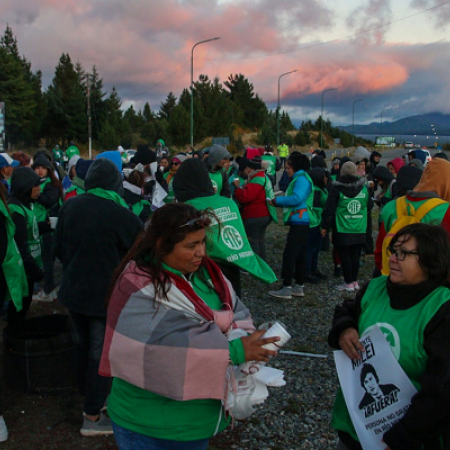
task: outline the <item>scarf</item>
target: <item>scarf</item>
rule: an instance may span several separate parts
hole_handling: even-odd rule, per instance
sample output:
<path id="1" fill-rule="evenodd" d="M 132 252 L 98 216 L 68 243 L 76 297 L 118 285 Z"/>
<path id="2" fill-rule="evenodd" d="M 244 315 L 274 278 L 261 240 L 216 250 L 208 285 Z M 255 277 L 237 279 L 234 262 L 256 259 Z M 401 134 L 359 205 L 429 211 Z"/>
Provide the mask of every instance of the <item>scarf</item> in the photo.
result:
<path id="1" fill-rule="evenodd" d="M 102 359 L 99 370 L 101 376 L 118 377 L 138 387 L 178 401 L 197 399 L 224 399 L 229 365 L 229 347 L 227 335 L 233 328 L 241 328 L 248 332 L 255 330 L 248 310 L 235 295 L 230 283 L 223 275 L 217 265 L 205 257 L 202 262 L 223 305 L 223 311 L 213 311 L 196 293 L 186 278 L 166 270 L 171 282 L 166 299 L 158 298 L 149 275 L 139 269 L 134 261 L 127 266 L 115 286 L 108 306 L 107 323 Z"/>
<path id="2" fill-rule="evenodd" d="M 111 200 L 117 204 L 117 205 L 122 206 L 128 209 L 128 205 L 126 203 L 119 194 L 113 191 L 100 188 L 96 188 L 90 189 L 86 192 L 88 193 L 104 199 Z"/>

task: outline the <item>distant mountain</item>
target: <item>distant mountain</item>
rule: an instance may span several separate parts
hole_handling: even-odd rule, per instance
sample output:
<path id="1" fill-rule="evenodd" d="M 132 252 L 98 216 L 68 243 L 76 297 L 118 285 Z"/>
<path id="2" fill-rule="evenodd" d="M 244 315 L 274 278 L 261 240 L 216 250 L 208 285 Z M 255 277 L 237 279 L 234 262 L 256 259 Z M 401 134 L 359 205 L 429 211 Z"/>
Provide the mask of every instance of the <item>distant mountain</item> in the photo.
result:
<path id="1" fill-rule="evenodd" d="M 450 135 L 450 115 L 446 115 L 441 113 L 430 113 L 428 114 L 406 117 L 393 122 L 383 121 L 382 126 L 382 131 L 383 135 L 389 135 L 393 134 L 398 135 L 434 135 L 433 129 L 434 127 L 437 135 Z M 371 134 L 380 135 L 381 131 L 381 122 L 379 121 L 364 125 L 359 125 L 355 124 L 354 129 L 355 134 Z M 339 128 L 353 134 L 353 125 L 339 126 Z"/>

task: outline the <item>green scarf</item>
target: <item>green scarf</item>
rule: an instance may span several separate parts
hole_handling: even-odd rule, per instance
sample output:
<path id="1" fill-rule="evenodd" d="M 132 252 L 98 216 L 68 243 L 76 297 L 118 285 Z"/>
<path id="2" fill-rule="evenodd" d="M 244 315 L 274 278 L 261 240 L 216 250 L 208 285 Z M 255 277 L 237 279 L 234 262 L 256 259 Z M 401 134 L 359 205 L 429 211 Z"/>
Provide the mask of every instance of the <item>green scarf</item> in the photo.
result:
<path id="1" fill-rule="evenodd" d="M 117 205 L 125 207 L 126 209 L 130 209 L 129 208 L 127 204 L 118 193 L 115 192 L 110 190 L 106 190 L 101 188 L 94 188 L 87 191 L 88 194 L 91 194 L 104 199 L 110 200 L 117 204 Z"/>

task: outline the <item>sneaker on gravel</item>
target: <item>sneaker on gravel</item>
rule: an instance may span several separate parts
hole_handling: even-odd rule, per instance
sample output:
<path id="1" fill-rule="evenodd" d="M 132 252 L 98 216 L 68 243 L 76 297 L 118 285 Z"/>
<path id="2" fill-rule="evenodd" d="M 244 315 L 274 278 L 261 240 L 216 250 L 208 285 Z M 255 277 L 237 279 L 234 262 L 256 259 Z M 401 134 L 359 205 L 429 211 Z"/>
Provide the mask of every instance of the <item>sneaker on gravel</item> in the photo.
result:
<path id="1" fill-rule="evenodd" d="M 354 291 L 355 290 L 359 290 L 360 288 L 360 287 L 357 281 L 352 283 Z"/>
<path id="2" fill-rule="evenodd" d="M 43 289 L 36 294 L 32 296 L 32 300 L 34 301 L 41 302 L 51 302 L 55 299 L 54 298 L 51 291 L 49 294 L 47 294 L 45 293 Z"/>
<path id="3" fill-rule="evenodd" d="M 349 284 L 344 283 L 339 285 L 338 285 L 333 288 L 337 290 L 339 291 L 343 291 L 352 292 L 354 291 L 353 283 L 349 283 Z"/>
<path id="4" fill-rule="evenodd" d="M 289 286 L 283 286 L 279 289 L 274 291 L 269 291 L 268 293 L 270 296 L 282 299 L 286 299 L 287 300 L 292 299 L 292 288 Z"/>
<path id="5" fill-rule="evenodd" d="M 294 285 L 291 289 L 291 295 L 294 297 L 304 297 L 304 287 L 303 285 L 295 284 Z"/>
<path id="6" fill-rule="evenodd" d="M 3 442 L 7 440 L 8 438 L 8 430 L 5 422 L 3 416 L 0 416 L 0 442 Z"/>
<path id="7" fill-rule="evenodd" d="M 83 413 L 83 424 L 81 430 L 80 428 L 80 433 L 82 436 L 89 437 L 101 435 L 109 435 L 113 434 L 112 424 L 110 419 L 103 413 L 101 412 L 97 421 L 94 422 L 88 419 L 87 418 L 85 413 Z"/>

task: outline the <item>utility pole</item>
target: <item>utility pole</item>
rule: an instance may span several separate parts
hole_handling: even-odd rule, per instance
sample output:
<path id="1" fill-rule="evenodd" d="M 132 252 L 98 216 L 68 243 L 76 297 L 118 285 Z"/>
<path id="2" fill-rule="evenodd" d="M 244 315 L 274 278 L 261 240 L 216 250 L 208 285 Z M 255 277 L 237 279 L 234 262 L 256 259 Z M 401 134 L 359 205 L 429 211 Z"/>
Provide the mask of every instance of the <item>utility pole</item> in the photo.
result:
<path id="1" fill-rule="evenodd" d="M 90 74 L 86 74 L 87 82 L 87 105 L 88 127 L 88 131 L 89 153 L 89 159 L 92 160 L 92 123 L 91 118 L 90 97 Z"/>

